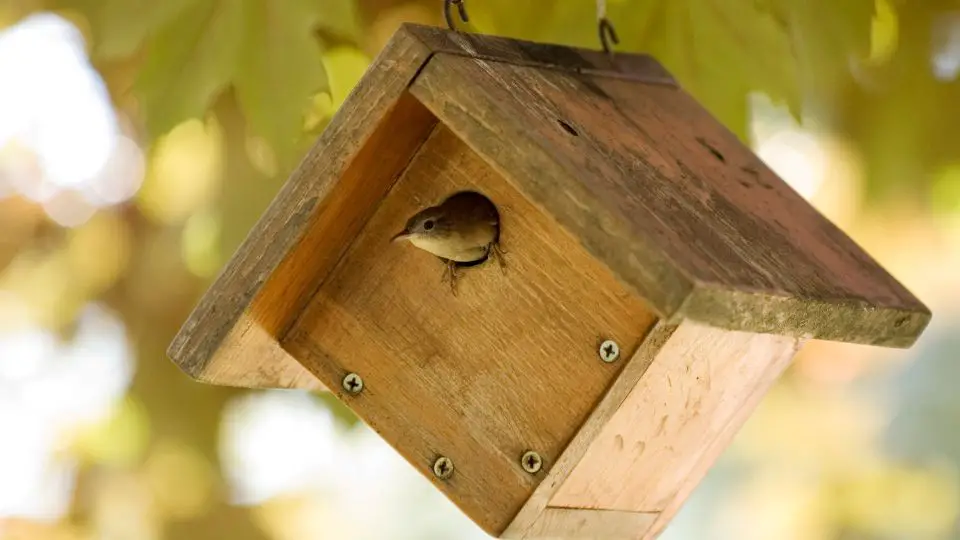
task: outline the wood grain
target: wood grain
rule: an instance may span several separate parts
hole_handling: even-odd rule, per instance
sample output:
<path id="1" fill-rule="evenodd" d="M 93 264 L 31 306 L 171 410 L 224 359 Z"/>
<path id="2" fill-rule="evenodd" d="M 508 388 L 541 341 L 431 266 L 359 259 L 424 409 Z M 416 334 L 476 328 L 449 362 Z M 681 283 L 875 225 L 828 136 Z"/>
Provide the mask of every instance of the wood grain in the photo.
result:
<path id="1" fill-rule="evenodd" d="M 488 533 L 513 538 L 654 538 L 664 529 L 807 337 L 901 347 L 910 346 L 930 321 L 929 310 L 829 221 L 804 201 L 682 89 L 662 66 L 647 55 L 619 55 L 404 24 L 375 61 L 173 340 L 167 353 L 185 372 L 201 381 L 231 386 L 329 388 Z M 386 242 L 412 213 L 459 189 L 477 189 L 500 206 L 508 268 L 504 275 L 493 263 L 465 270 L 456 298 L 440 282 L 440 261 L 411 246 Z M 621 344 L 623 361 L 600 363 L 596 348 L 605 337 Z M 534 476 L 522 471 L 518 458 L 530 448 L 544 456 L 545 468 Z M 431 464 L 440 454 L 452 458 L 457 472 L 447 481 L 434 479 Z M 358 395 L 345 395 L 339 383 L 351 371 L 362 375 L 366 388 Z"/>
<path id="2" fill-rule="evenodd" d="M 363 221 L 363 212 L 347 213 L 348 225 L 335 231 L 335 238 L 328 238 L 330 220 L 344 219 L 344 202 L 357 194 L 363 201 L 362 208 L 382 193 L 382 185 L 367 168 L 375 165 L 380 172 L 403 164 L 403 156 L 430 130 L 432 118 L 424 115 L 406 120 L 402 114 L 390 119 L 403 93 L 426 63 L 438 52 L 462 55 L 473 52 L 504 61 L 554 70 L 607 74 L 612 77 L 637 78 L 661 84 L 675 84 L 671 76 L 649 55 L 618 55 L 615 62 L 596 51 L 472 34 L 466 35 L 432 27 L 404 23 L 374 61 L 321 136 L 218 276 L 169 346 L 167 355 L 188 374 L 201 381 L 228 386 L 320 388 L 319 383 L 275 344 L 324 277 L 324 268 L 337 258 L 337 250 L 317 249 L 320 242 L 334 242 L 344 247 L 347 234 Z M 417 108 L 399 109 L 398 113 L 417 113 Z M 332 259 L 313 259 L 318 254 Z"/>
<path id="3" fill-rule="evenodd" d="M 504 538 L 529 538 L 531 529 L 547 509 L 548 504 L 563 482 L 580 462 L 595 439 L 618 410 L 675 331 L 676 326 L 666 324 L 659 320 L 649 331 L 633 355 L 625 359 L 625 363 L 618 376 L 551 468 L 510 524 L 502 536 Z"/>
<path id="4" fill-rule="evenodd" d="M 280 388 L 296 388 L 314 391 L 323 391 L 327 388 L 304 367 L 280 347 L 276 337 L 267 332 L 262 326 L 252 319 L 249 312 L 243 312 L 238 320 L 221 342 L 213 356 L 209 358 L 202 373 L 196 378 L 201 381 L 216 384 L 228 384 L 235 387 L 255 388 L 265 386 Z"/>
<path id="5" fill-rule="evenodd" d="M 929 322 L 930 311 L 851 240 L 799 196 L 684 91 L 675 87 L 631 81 L 604 75 L 545 69 L 439 52 L 433 56 L 411 87 L 411 92 L 536 205 L 556 218 L 584 247 L 671 323 L 692 319 L 723 328 L 899 347 L 911 345 Z"/>
<path id="6" fill-rule="evenodd" d="M 549 506 L 649 512 L 661 512 L 677 499 L 677 495 L 700 480 L 696 475 L 706 471 L 752 411 L 760 396 L 766 393 L 799 349 L 798 339 L 783 336 L 722 330 L 692 322 L 684 322 L 674 332 L 636 386 L 593 442 L 583 457 L 550 500 Z"/>
<path id="7" fill-rule="evenodd" d="M 674 495 L 668 498 L 653 524 L 642 538 L 644 540 L 653 540 L 661 534 L 721 455 L 732 442 L 739 430 L 743 426 L 786 368 L 794 355 L 785 354 L 771 359 L 754 387 L 741 396 L 742 402 L 741 406 L 717 432 L 715 437 L 701 449 L 693 467 L 685 478 L 681 480 Z M 799 339 L 796 348 L 797 354 L 806 342 Z"/>
<path id="8" fill-rule="evenodd" d="M 302 367 L 280 349 L 276 342 L 325 275 L 324 268 L 336 261 L 339 252 L 328 244 L 344 249 L 436 121 L 413 99 L 400 100 L 405 90 L 431 52 L 407 32 L 399 32 L 393 37 L 346 100 L 315 145 L 287 182 L 203 297 L 168 348 L 168 355 L 184 372 L 201 381 L 222 385 L 252 387 L 316 387 L 318 383 L 303 375 Z M 257 336 L 257 343 L 247 343 L 246 337 Z"/>
<path id="9" fill-rule="evenodd" d="M 630 356 L 655 319 L 643 301 L 631 294 L 547 215 L 538 211 L 450 131 L 439 125 L 319 290 L 283 342 L 283 346 L 343 400 L 487 532 L 501 534 L 620 371 L 623 362 L 601 363 L 597 350 L 602 339 L 615 339 Z M 498 205 L 502 219 L 502 244 L 508 255 L 505 274 L 493 263 L 465 269 L 455 297 L 441 280 L 443 265 L 436 257 L 406 244 L 391 244 L 389 239 L 414 212 L 462 189 L 479 189 Z M 542 472 L 532 476 L 520 468 L 519 457 L 530 448 L 540 453 L 546 463 Z M 438 454 L 452 458 L 457 472 L 447 481 L 435 480 L 430 469 Z M 359 396 L 345 395 L 339 384 L 347 371 L 361 374 L 365 388 Z"/>
<path id="10" fill-rule="evenodd" d="M 591 74 L 640 82 L 677 87 L 676 79 L 651 55 L 639 53 L 607 55 L 604 51 L 569 47 L 474 33 L 451 32 L 437 27 L 404 24 L 403 28 L 436 54 L 455 55 L 481 60 L 488 60 L 522 66 L 529 66 L 544 70 L 556 70 L 576 74 Z"/>
<path id="11" fill-rule="evenodd" d="M 529 540 L 636 540 L 645 531 L 649 530 L 659 515 L 654 513 L 558 508 L 547 508 L 528 531 L 524 539 Z"/>

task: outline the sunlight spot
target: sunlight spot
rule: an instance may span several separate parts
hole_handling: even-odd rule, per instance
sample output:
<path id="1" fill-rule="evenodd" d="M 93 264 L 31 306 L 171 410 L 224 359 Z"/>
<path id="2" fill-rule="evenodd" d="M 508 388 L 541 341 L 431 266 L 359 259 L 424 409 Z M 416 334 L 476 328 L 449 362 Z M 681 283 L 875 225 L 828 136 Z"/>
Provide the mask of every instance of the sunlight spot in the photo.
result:
<path id="1" fill-rule="evenodd" d="M 816 194 L 822 183 L 825 175 L 827 157 L 813 134 L 797 129 L 784 129 L 761 141 L 756 154 L 779 176 L 803 197 L 809 200 Z"/>
<path id="2" fill-rule="evenodd" d="M 223 449 L 225 453 L 226 475 L 234 486 L 235 502 L 242 504 L 254 504 L 287 491 L 306 488 L 315 477 L 334 473 L 334 419 L 329 411 L 306 394 L 281 392 L 252 393 L 230 403 L 224 413 L 223 424 Z"/>
<path id="3" fill-rule="evenodd" d="M 102 211 L 84 225 L 73 230 L 68 234 L 69 242 L 67 249 L 72 276 L 71 281 L 91 294 L 98 294 L 111 286 L 124 275 L 130 258 L 134 240 L 128 223 L 118 212 Z"/>
<path id="4" fill-rule="evenodd" d="M 12 138 L 20 138 L 36 152 L 50 181 L 61 187 L 76 186 L 94 176 L 108 159 L 117 135 L 116 122 L 105 88 L 86 58 L 82 36 L 76 28 L 65 19 L 51 14 L 35 14 L 0 34 L 0 72 L 5 82 L 0 89 L 0 146 Z"/>
<path id="5" fill-rule="evenodd" d="M 96 421 L 107 416 L 118 399 L 125 393 L 132 376 L 131 354 L 123 325 L 114 315 L 97 305 L 89 305 L 81 312 L 73 339 L 63 344 L 50 332 L 36 328 L 0 332 L 0 431 L 3 435 L 0 455 L 0 517 L 17 516 L 41 519 L 57 519 L 68 511 L 72 495 L 76 463 L 63 457 L 64 438 L 80 425 Z"/>
<path id="6" fill-rule="evenodd" d="M 96 181 L 88 183 L 83 191 L 84 195 L 90 202 L 100 205 L 110 205 L 123 202 L 134 196 L 141 186 L 144 179 L 146 167 L 145 158 L 141 149 L 133 140 L 125 136 L 120 136 L 112 154 L 96 177 Z"/>
<path id="7" fill-rule="evenodd" d="M 898 16 L 890 0 L 875 0 L 875 14 L 871 23 L 871 33 L 869 62 L 876 64 L 880 64 L 890 59 L 898 48 L 899 32 Z"/>
<path id="8" fill-rule="evenodd" d="M 206 278 L 213 277 L 220 268 L 222 263 L 220 250 L 221 224 L 217 216 L 208 211 L 200 211 L 189 217 L 182 231 L 181 255 L 187 268 L 197 276 Z"/>
<path id="9" fill-rule="evenodd" d="M 174 440 L 162 440 L 154 446 L 144 465 L 146 481 L 150 488 L 156 509 L 169 518 L 180 520 L 198 517 L 209 511 L 217 477 L 216 470 L 198 450 L 192 446 Z"/>
<path id="10" fill-rule="evenodd" d="M 192 119 L 179 124 L 155 143 L 151 155 L 151 165 L 143 186 L 137 195 L 139 204 L 144 214 L 151 219 L 166 224 L 181 223 L 198 210 L 212 201 L 219 195 L 223 165 L 222 159 L 223 135 L 219 124 L 213 119 L 205 122 L 197 119 Z"/>
<path id="11" fill-rule="evenodd" d="M 456 538 L 460 540 L 489 538 L 378 435 L 362 425 L 347 431 L 338 425 L 328 408 L 304 391 L 271 390 L 249 393 L 231 402 L 225 410 L 221 432 L 221 454 L 226 476 L 232 488 L 233 500 L 241 504 L 257 504 L 256 514 L 264 529 L 276 540 L 292 540 L 315 536 L 317 531 L 328 530 L 331 518 L 352 526 L 337 530 L 340 540 L 364 540 L 378 538 Z"/>
<path id="12" fill-rule="evenodd" d="M 61 190 L 43 200 L 42 206 L 47 215 L 55 222 L 64 227 L 76 227 L 85 223 L 95 214 L 97 209 L 76 190 Z"/>
<path id="13" fill-rule="evenodd" d="M 948 82 L 955 80 L 960 72 L 960 13 L 943 14 L 935 20 L 932 32 L 933 44 L 933 52 L 931 60 L 934 75 L 939 81 Z"/>
<path id="14" fill-rule="evenodd" d="M 132 197 L 143 179 L 143 155 L 135 142 L 123 136 L 106 87 L 86 55 L 84 39 L 79 30 L 65 18 L 51 13 L 37 13 L 0 32 L 0 131 L 0 197 L 18 194 L 41 203 L 50 217 L 63 226 L 75 226 L 86 221 L 99 207 L 118 203 Z"/>

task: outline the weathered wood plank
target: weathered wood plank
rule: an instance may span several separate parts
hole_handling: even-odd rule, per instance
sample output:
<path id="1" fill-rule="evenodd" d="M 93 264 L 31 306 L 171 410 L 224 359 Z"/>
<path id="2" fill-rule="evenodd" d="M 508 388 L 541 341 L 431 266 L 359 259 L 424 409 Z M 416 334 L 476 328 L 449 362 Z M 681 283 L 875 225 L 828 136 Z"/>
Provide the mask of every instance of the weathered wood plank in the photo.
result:
<path id="1" fill-rule="evenodd" d="M 911 345 L 929 321 L 930 311 L 851 240 L 799 196 L 681 89 L 589 74 L 544 69 L 441 53 L 434 56 L 413 84 L 410 91 L 530 199 L 553 216 L 597 258 L 671 322 L 692 319 L 724 328 L 900 347 Z"/>
<path id="2" fill-rule="evenodd" d="M 628 512 L 600 510 L 560 508 L 546 508 L 524 537 L 527 540 L 599 540 L 636 540 L 644 531 L 649 530 L 658 517 L 657 513 Z"/>
<path id="3" fill-rule="evenodd" d="M 741 402 L 740 406 L 717 431 L 714 438 L 701 449 L 693 467 L 684 478 L 680 480 L 674 495 L 665 500 L 661 511 L 653 524 L 642 537 L 642 540 L 654 540 L 663 532 L 715 463 L 732 442 L 736 435 L 759 405 L 763 398 L 771 389 L 796 353 L 767 358 L 767 365 L 754 387 L 740 395 Z M 805 342 L 798 341 L 796 345 L 797 354 Z"/>
<path id="4" fill-rule="evenodd" d="M 364 209 L 385 190 L 436 121 L 411 99 L 398 109 L 397 103 L 431 51 L 407 32 L 398 32 L 379 55 L 318 140 L 203 297 L 168 348 L 168 356 L 189 375 L 201 381 L 222 385 L 256 387 L 316 387 L 316 382 L 302 376 L 303 368 L 274 343 L 324 277 L 322 266 L 336 261 L 336 251 L 322 251 L 334 260 L 312 260 L 319 241 L 349 242 L 348 235 L 362 225 Z M 266 358 L 281 365 L 260 366 L 267 359 L 254 355 L 244 336 L 258 336 L 257 350 L 272 349 Z M 367 195 L 352 208 L 342 208 L 343 200 L 368 189 Z M 340 234 L 329 229 L 329 220 L 342 220 Z"/>
<path id="5" fill-rule="evenodd" d="M 652 57 L 646 54 L 619 54 L 612 56 L 601 51 L 534 42 L 481 34 L 452 32 L 436 27 L 405 24 L 404 28 L 435 53 L 442 53 L 546 69 L 603 76 L 673 86 L 677 84 L 672 75 Z"/>
<path id="6" fill-rule="evenodd" d="M 508 525 L 619 372 L 624 362 L 605 364 L 598 358 L 598 346 L 604 338 L 616 339 L 627 358 L 655 320 L 643 301 L 630 293 L 548 216 L 538 211 L 450 131 L 439 125 L 317 293 L 282 343 L 302 363 L 486 531 L 497 535 Z M 436 257 L 405 244 L 392 244 L 389 239 L 413 213 L 463 189 L 479 189 L 500 207 L 507 268 L 504 274 L 494 262 L 463 270 L 455 297 L 441 280 L 443 265 Z M 544 458 L 544 471 L 532 476 L 521 469 L 519 457 L 532 448 Z M 439 454 L 452 458 L 456 471 L 448 481 L 438 481 L 432 474 L 432 464 Z M 346 394 L 339 385 L 347 371 L 362 376 L 365 389 L 358 395 Z"/>
<path id="7" fill-rule="evenodd" d="M 547 509 L 548 504 L 565 480 L 579 463 L 592 443 L 616 413 L 632 390 L 638 385 L 641 378 L 677 327 L 660 322 L 652 326 L 632 357 L 623 359 L 625 363 L 618 376 L 566 447 L 506 530 L 502 538 L 527 538 L 532 534 L 531 529 Z M 641 531 L 637 530 L 634 536 L 638 536 Z"/>
<path id="8" fill-rule="evenodd" d="M 351 190 L 368 190 L 367 198 L 375 198 L 380 191 L 372 188 L 370 165 L 384 170 L 402 163 L 402 155 L 430 130 L 429 116 L 405 117 L 418 112 L 415 108 L 400 109 L 396 127 L 388 122 L 395 105 L 421 68 L 435 53 L 470 54 L 471 50 L 499 60 L 550 69 L 579 71 L 632 77 L 639 73 L 645 79 L 673 85 L 672 77 L 647 55 L 619 55 L 614 65 L 607 56 L 595 51 L 517 41 L 497 37 L 454 33 L 434 27 L 404 24 L 375 60 L 316 143 L 196 307 L 168 348 L 168 354 L 188 375 L 205 382 L 232 386 L 321 388 L 298 363 L 275 344 L 299 313 L 305 300 L 324 278 L 324 265 L 335 262 L 335 252 L 316 249 L 319 242 L 338 242 L 345 248 L 350 239 L 340 235 L 330 239 L 327 219 L 343 219 L 343 209 L 328 211 L 339 185 Z M 243 350 L 258 351 L 259 365 L 248 364 L 238 356 Z M 313 259 L 317 253 L 334 254 L 334 261 Z M 399 161 L 383 163 L 379 160 L 400 155 Z M 362 212 L 353 216 L 355 225 L 363 220 Z M 352 183 L 362 173 L 364 182 Z"/>
<path id="9" fill-rule="evenodd" d="M 692 490 L 739 429 L 759 401 L 789 364 L 801 346 L 797 339 L 785 336 L 723 330 L 688 321 L 681 324 L 660 351 L 641 379 L 593 441 L 582 458 L 549 501 L 551 507 L 588 508 L 641 512 L 662 512 Z"/>

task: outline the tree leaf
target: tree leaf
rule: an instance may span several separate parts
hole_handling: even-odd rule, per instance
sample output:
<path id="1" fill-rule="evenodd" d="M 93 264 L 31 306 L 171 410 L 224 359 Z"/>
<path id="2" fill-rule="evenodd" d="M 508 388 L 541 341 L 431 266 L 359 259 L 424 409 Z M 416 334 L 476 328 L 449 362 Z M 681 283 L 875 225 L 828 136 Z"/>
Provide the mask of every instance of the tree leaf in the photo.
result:
<path id="1" fill-rule="evenodd" d="M 907 201 L 926 204 L 935 176 L 960 163 L 960 149 L 956 136 L 960 118 L 960 68 L 950 69 L 950 73 L 938 72 L 938 60 L 948 60 L 947 64 L 955 67 L 955 53 L 950 42 L 954 26 L 960 19 L 952 6 L 933 2 L 906 6 L 899 13 L 900 46 L 885 62 L 866 71 L 863 84 L 851 85 L 837 103 L 830 127 L 849 137 L 860 151 L 866 171 L 867 194 L 871 202 L 893 201 L 902 206 Z"/>
<path id="2" fill-rule="evenodd" d="M 327 88 L 327 79 L 322 61 L 320 44 L 312 33 L 323 18 L 322 5 L 310 0 L 245 0 L 244 33 L 239 62 L 234 81 L 238 100 L 247 118 L 252 132 L 270 141 L 280 163 L 287 164 L 292 160 L 299 132 L 302 128 L 304 115 L 309 108 L 311 96 Z"/>
<path id="3" fill-rule="evenodd" d="M 358 14 L 355 0 L 311 0 L 307 3 L 316 5 L 314 11 L 319 15 L 315 23 L 319 30 L 341 37 L 350 39 L 354 41 L 359 41 L 361 36 L 361 25 Z"/>
<path id="4" fill-rule="evenodd" d="M 798 70 L 798 90 L 808 96 L 817 96 L 820 101 L 833 101 L 843 85 L 851 84 L 851 65 L 870 56 L 872 23 L 876 10 L 875 0 L 846 0 L 838 2 L 831 0 L 812 0 L 800 2 L 793 0 L 770 0 L 772 13 L 781 22 Z"/>
<path id="5" fill-rule="evenodd" d="M 91 23 L 97 33 L 97 42 L 93 52 L 96 57 L 107 60 L 123 58 L 133 55 L 150 35 L 190 8 L 195 0 L 102 0 L 98 3 L 93 0 L 97 8 Z"/>
<path id="6" fill-rule="evenodd" d="M 198 0 L 173 21 L 161 28 L 149 43 L 145 61 L 135 84 L 135 91 L 140 96 L 149 134 L 153 137 L 159 136 L 186 119 L 202 117 L 217 94 L 230 83 L 236 71 L 237 61 L 244 39 L 244 12 L 242 3 L 236 0 Z"/>
<path id="7" fill-rule="evenodd" d="M 611 15 L 620 33 L 623 48 L 648 52 L 658 59 L 680 82 L 682 86 L 694 96 L 726 126 L 743 140 L 747 140 L 747 113 L 748 95 L 752 92 L 764 92 L 774 102 L 787 103 L 794 112 L 799 109 L 800 97 L 796 90 L 796 71 L 791 59 L 790 47 L 783 29 L 765 7 L 751 0 L 720 2 L 716 0 L 692 0 L 681 2 L 662 0 L 641 11 L 621 10 L 621 16 Z"/>
<path id="8" fill-rule="evenodd" d="M 203 117 L 216 95 L 233 83 L 253 134 L 266 139 L 282 164 L 289 165 L 300 145 L 305 113 L 316 93 L 329 91 L 317 33 L 341 39 L 359 40 L 360 27 L 355 0 L 51 0 L 58 6 L 83 13 L 93 29 L 95 57 L 108 61 L 129 58 L 142 49 L 144 59 L 133 88 L 144 116 L 151 139 L 165 133 L 185 119 Z"/>

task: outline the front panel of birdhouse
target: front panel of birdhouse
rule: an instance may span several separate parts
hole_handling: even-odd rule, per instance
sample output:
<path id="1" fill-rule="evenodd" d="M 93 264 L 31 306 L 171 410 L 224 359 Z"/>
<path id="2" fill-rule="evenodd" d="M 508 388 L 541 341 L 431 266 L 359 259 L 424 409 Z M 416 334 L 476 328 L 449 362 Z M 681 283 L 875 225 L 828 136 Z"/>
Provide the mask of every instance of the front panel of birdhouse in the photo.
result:
<path id="1" fill-rule="evenodd" d="M 517 513 L 545 472 L 531 474 L 522 468 L 520 458 L 526 451 L 537 451 L 549 469 L 612 382 L 625 362 L 602 362 L 597 349 L 604 340 L 613 339 L 627 356 L 632 353 L 655 320 L 645 303 L 622 286 L 547 215 L 535 207 L 445 126 L 438 123 L 325 280 L 283 342 L 284 348 L 344 399 L 355 412 L 424 474 L 433 477 L 433 464 L 440 455 L 451 459 L 456 473 L 437 485 L 489 532 L 500 533 Z M 462 270 L 455 296 L 442 280 L 444 265 L 437 257 L 408 245 L 389 242 L 411 214 L 465 188 L 485 193 L 500 209 L 506 264 L 504 271 L 493 261 Z M 340 383 L 348 372 L 362 377 L 363 390 L 355 395 L 345 391 Z"/>
<path id="2" fill-rule="evenodd" d="M 815 338 L 902 347 L 911 345 L 931 318 L 927 308 L 773 173 L 648 56 L 603 53 L 405 25 L 382 52 L 172 342 L 168 353 L 186 373 L 203 381 L 231 386 L 328 388 L 489 534 L 506 538 L 651 540 L 663 530 L 806 340 Z M 443 281 L 444 262 L 408 244 L 390 242 L 410 216 L 464 189 L 485 194 L 499 209 L 505 270 L 493 260 L 461 270 L 455 295 Z M 599 350 L 606 339 L 619 345 L 619 356 L 603 359 Z M 530 452 L 541 460 L 532 468 L 520 462 Z"/>

